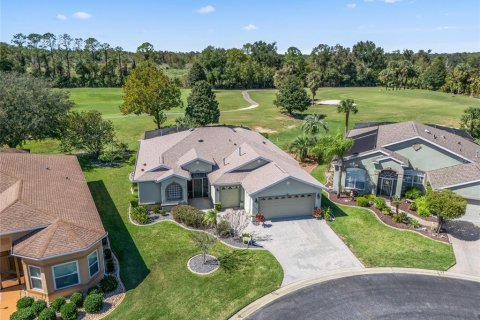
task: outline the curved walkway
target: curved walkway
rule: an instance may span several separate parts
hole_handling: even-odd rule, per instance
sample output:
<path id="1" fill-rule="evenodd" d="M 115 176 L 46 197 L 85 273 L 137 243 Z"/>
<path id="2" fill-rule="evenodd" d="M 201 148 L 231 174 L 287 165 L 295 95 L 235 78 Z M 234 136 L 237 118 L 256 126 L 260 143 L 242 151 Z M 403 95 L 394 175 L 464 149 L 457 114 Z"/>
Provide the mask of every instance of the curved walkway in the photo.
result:
<path id="1" fill-rule="evenodd" d="M 221 113 L 225 113 L 236 112 L 254 109 L 260 106 L 259 105 L 259 104 L 250 97 L 249 92 L 250 90 L 242 90 L 242 98 L 251 105 L 247 107 L 243 107 L 238 109 L 221 111 Z M 133 114 L 128 114 L 126 115 L 106 115 L 102 117 L 105 119 L 112 119 L 129 117 L 136 116 L 149 116 L 146 114 L 135 115 Z M 185 113 L 183 112 L 165 112 L 166 115 L 182 115 Z"/>
<path id="2" fill-rule="evenodd" d="M 390 268 L 372 268 L 361 270 L 356 270 L 330 274 L 313 280 L 300 281 L 275 291 L 257 300 L 234 315 L 231 319 L 330 319 L 470 319 L 476 319 L 480 313 L 480 308 L 477 303 L 480 299 L 480 278 L 458 274 L 418 269 Z"/>

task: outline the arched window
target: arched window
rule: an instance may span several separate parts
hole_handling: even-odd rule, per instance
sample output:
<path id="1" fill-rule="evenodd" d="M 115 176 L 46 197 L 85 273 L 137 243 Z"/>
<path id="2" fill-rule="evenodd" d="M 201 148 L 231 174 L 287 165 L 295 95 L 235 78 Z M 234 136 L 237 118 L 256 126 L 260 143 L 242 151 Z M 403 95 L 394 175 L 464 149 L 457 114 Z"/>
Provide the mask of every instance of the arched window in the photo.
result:
<path id="1" fill-rule="evenodd" d="M 167 201 L 183 200 L 183 190 L 180 184 L 179 184 L 175 182 L 171 182 L 166 188 L 166 197 Z"/>

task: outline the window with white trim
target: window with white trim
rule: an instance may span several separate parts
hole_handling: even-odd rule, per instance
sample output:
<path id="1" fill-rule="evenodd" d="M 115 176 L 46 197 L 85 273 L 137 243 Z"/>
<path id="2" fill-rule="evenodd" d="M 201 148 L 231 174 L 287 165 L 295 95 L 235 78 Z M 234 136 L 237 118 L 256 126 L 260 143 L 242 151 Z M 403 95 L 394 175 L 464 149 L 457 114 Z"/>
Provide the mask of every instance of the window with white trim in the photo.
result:
<path id="1" fill-rule="evenodd" d="M 414 170 L 410 171 L 405 171 L 403 181 L 405 186 L 423 185 L 424 183 L 424 179 L 425 175 L 423 172 L 417 171 L 412 171 Z"/>
<path id="2" fill-rule="evenodd" d="M 43 285 L 41 275 L 41 270 L 39 267 L 33 266 L 28 266 L 30 282 L 30 285 L 31 289 L 38 290 L 43 290 Z"/>
<path id="3" fill-rule="evenodd" d="M 98 256 L 97 249 L 90 254 L 88 255 L 87 259 L 89 267 L 89 272 L 90 278 L 94 276 L 98 273 L 99 269 Z"/>
<path id="4" fill-rule="evenodd" d="M 58 265 L 52 267 L 54 279 L 55 289 L 57 290 L 69 287 L 76 285 L 80 283 L 80 278 L 78 270 L 78 261 L 73 261 L 65 263 Z"/>
<path id="5" fill-rule="evenodd" d="M 350 189 L 359 190 L 365 190 L 366 180 L 366 172 L 364 169 L 358 168 L 347 168 L 346 170 L 345 187 Z"/>
<path id="6" fill-rule="evenodd" d="M 177 182 L 173 182 L 167 186 L 166 189 L 166 197 L 167 201 L 171 201 L 182 200 L 183 198 L 183 190 L 180 184 L 176 183 Z"/>

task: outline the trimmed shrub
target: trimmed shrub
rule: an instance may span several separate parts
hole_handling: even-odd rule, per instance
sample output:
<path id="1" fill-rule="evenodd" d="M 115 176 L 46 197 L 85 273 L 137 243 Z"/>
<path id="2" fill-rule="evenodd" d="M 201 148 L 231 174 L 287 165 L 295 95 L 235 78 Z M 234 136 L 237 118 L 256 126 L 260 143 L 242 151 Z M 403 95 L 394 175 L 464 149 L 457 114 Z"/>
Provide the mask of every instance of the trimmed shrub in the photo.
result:
<path id="1" fill-rule="evenodd" d="M 413 203 L 410 203 L 409 208 L 410 210 L 415 211 L 417 210 L 417 206 L 415 202 L 411 202 Z"/>
<path id="2" fill-rule="evenodd" d="M 392 215 L 392 220 L 396 222 L 407 223 L 409 222 L 409 219 L 406 213 L 402 212 L 401 212 L 397 214 L 393 216 Z"/>
<path id="3" fill-rule="evenodd" d="M 367 207 L 369 204 L 369 200 L 367 198 L 363 197 L 357 197 L 357 205 L 361 207 Z"/>
<path id="4" fill-rule="evenodd" d="M 94 294 L 102 294 L 102 292 L 99 286 L 97 285 L 92 287 L 87 290 L 87 295 Z"/>
<path id="5" fill-rule="evenodd" d="M 151 205 L 150 208 L 150 210 L 154 213 L 158 214 L 160 212 L 161 208 L 159 205 Z"/>
<path id="6" fill-rule="evenodd" d="M 90 293 L 85 299 L 84 302 L 84 308 L 87 313 L 95 313 L 99 312 L 102 308 L 103 304 L 103 295 L 101 294 Z"/>
<path id="7" fill-rule="evenodd" d="M 51 308 L 47 308 L 43 310 L 39 313 L 38 320 L 55 320 L 57 319 L 55 311 Z"/>
<path id="8" fill-rule="evenodd" d="M 47 304 L 46 301 L 42 300 L 38 300 L 34 302 L 31 307 L 34 311 L 35 315 L 39 315 L 41 311 L 47 308 Z"/>
<path id="9" fill-rule="evenodd" d="M 60 309 L 62 320 L 77 320 L 78 314 L 77 309 L 75 304 L 70 302 L 71 303 L 65 303 Z"/>
<path id="10" fill-rule="evenodd" d="M 26 308 L 31 307 L 34 302 L 34 299 L 31 297 L 26 296 L 19 299 L 16 304 L 17 309 L 22 309 Z"/>
<path id="11" fill-rule="evenodd" d="M 138 207 L 133 207 L 131 210 L 131 216 L 133 220 L 140 224 L 146 224 L 148 221 L 148 217 L 147 210 L 145 206 L 136 206 Z"/>
<path id="12" fill-rule="evenodd" d="M 408 223 L 411 227 L 415 228 L 419 228 L 420 227 L 420 223 L 415 219 L 411 218 L 408 219 Z"/>
<path id="13" fill-rule="evenodd" d="M 112 253 L 111 249 L 107 248 L 105 249 L 104 250 L 104 258 L 107 260 L 112 258 Z"/>
<path id="14" fill-rule="evenodd" d="M 385 207 L 381 209 L 381 212 L 385 215 L 391 215 L 391 209 L 389 207 Z"/>
<path id="15" fill-rule="evenodd" d="M 405 197 L 409 199 L 414 200 L 422 196 L 423 194 L 422 190 L 420 188 L 416 187 L 410 187 L 412 188 L 408 188 L 405 192 Z"/>
<path id="16" fill-rule="evenodd" d="M 105 276 L 100 282 L 100 286 L 103 292 L 105 292 L 105 293 L 114 291 L 117 287 L 118 286 L 118 282 L 116 278 L 112 276 Z"/>
<path id="17" fill-rule="evenodd" d="M 70 302 L 74 303 L 78 308 L 82 307 L 83 303 L 83 294 L 80 292 L 76 292 L 72 294 L 69 300 L 70 300 Z"/>
<path id="18" fill-rule="evenodd" d="M 221 219 L 217 225 L 217 234 L 221 237 L 227 237 L 231 235 L 231 226 L 229 222 L 224 219 Z"/>
<path id="19" fill-rule="evenodd" d="M 24 307 L 26 308 L 19 309 L 13 313 L 10 317 L 10 320 L 31 320 L 35 319 L 36 316 L 34 310 L 30 307 Z"/>
<path id="20" fill-rule="evenodd" d="M 380 197 L 375 197 L 373 201 L 374 205 L 374 207 L 380 210 L 384 209 L 386 207 L 386 203 L 384 198 Z"/>
<path id="21" fill-rule="evenodd" d="M 417 212 L 420 216 L 424 217 L 428 217 L 432 214 L 431 213 L 428 207 L 428 206 L 425 195 L 416 199 L 415 202 L 417 208 Z"/>
<path id="22" fill-rule="evenodd" d="M 50 303 L 50 307 L 54 309 L 54 310 L 58 312 L 62 306 L 66 303 L 66 299 L 63 297 L 59 297 L 55 299 Z"/>
<path id="23" fill-rule="evenodd" d="M 217 211 L 221 211 L 222 208 L 221 203 L 215 203 L 214 205 L 214 209 Z"/>
<path id="24" fill-rule="evenodd" d="M 188 226 L 196 228 L 203 226 L 203 220 L 204 212 L 200 210 L 189 205 L 177 205 L 171 210 L 174 220 L 178 222 L 183 223 Z"/>
<path id="25" fill-rule="evenodd" d="M 113 261 L 113 259 L 109 259 L 107 260 L 106 261 L 105 268 L 107 273 L 111 273 L 115 271 L 115 265 Z"/>

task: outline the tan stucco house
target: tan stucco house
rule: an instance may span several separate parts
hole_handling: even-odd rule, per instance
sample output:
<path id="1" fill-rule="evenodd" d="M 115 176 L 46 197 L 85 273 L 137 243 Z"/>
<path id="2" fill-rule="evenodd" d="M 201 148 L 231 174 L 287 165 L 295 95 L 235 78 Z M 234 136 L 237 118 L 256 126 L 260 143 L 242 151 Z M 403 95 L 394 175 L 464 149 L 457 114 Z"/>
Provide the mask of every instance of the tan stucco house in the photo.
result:
<path id="1" fill-rule="evenodd" d="M 140 204 L 158 204 L 167 209 L 177 204 L 188 203 L 197 198 L 209 199 L 212 204 L 218 203 L 223 208 L 241 208 L 253 215 L 260 212 L 268 219 L 311 215 L 315 206 L 320 208 L 321 192 L 324 186 L 302 169 L 294 159 L 258 133 L 245 128 L 221 126 L 181 130 L 148 132 L 140 142 L 136 165 L 130 180 L 138 184 Z"/>
<path id="2" fill-rule="evenodd" d="M 104 276 L 102 241 L 107 235 L 76 157 L 61 155 L 46 155 L 23 153 L 0 153 L 0 290 L 8 290 L 9 286 L 22 285 L 27 294 L 51 300 L 59 296 L 67 296 L 75 291 L 84 290 L 99 281 Z"/>
<path id="3" fill-rule="evenodd" d="M 334 161 L 334 188 L 336 192 L 341 169 L 342 177 L 341 185 L 344 190 L 355 190 L 362 194 L 371 193 L 387 197 L 396 196 L 401 196 L 407 188 L 414 186 L 424 188 L 428 182 L 433 189 L 449 189 L 463 196 L 468 202 L 465 219 L 480 225 L 480 146 L 466 133 L 460 130 L 436 125 L 427 125 L 411 121 L 398 123 L 360 123 L 346 135 L 354 140 L 354 145 L 347 155 L 340 161 Z"/>

